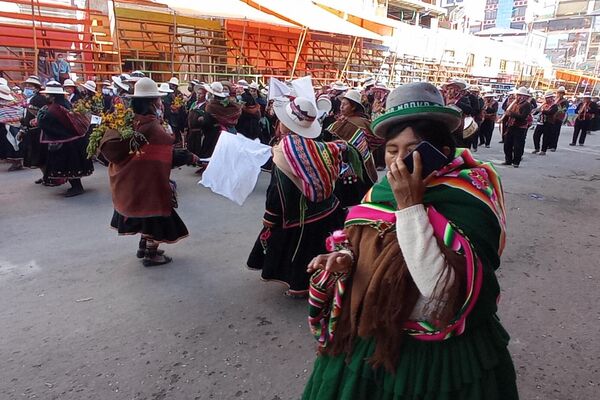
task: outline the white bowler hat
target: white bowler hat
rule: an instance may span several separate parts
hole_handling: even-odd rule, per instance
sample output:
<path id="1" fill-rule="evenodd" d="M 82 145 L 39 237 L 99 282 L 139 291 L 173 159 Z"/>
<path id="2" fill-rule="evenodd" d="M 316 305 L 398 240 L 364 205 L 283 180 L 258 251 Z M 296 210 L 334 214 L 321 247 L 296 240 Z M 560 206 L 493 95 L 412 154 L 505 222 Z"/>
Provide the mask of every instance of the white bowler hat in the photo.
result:
<path id="1" fill-rule="evenodd" d="M 344 95 L 343 98 L 345 98 L 353 102 L 359 106 L 360 106 L 360 108 L 364 110 L 364 108 L 361 101 L 361 95 L 359 91 L 353 89 L 349 89 Z"/>
<path id="2" fill-rule="evenodd" d="M 16 99 L 12 96 L 11 90 L 8 85 L 2 84 L 0 84 L 0 98 L 2 99 L 12 101 Z"/>
<path id="3" fill-rule="evenodd" d="M 560 86 L 557 90 L 557 92 L 559 92 L 560 94 L 560 92 L 564 93 L 566 92 L 566 88 L 564 86 Z"/>
<path id="4" fill-rule="evenodd" d="M 40 87 L 42 86 L 40 79 L 38 76 L 32 75 L 33 76 L 29 76 L 24 82 L 26 84 L 31 84 L 36 85 Z"/>
<path id="5" fill-rule="evenodd" d="M 327 95 L 321 95 L 316 101 L 317 108 L 318 112 L 318 117 L 320 118 L 325 114 L 329 113 L 332 109 L 332 105 L 331 101 Z"/>
<path id="6" fill-rule="evenodd" d="M 551 91 L 547 91 L 544 96 L 544 98 L 555 97 L 555 93 Z"/>
<path id="7" fill-rule="evenodd" d="M 259 86 L 257 82 L 253 81 L 247 86 L 251 89 L 259 90 Z"/>
<path id="8" fill-rule="evenodd" d="M 146 77 L 144 73 L 141 71 L 137 70 L 135 71 L 134 71 L 129 75 L 124 74 L 122 77 L 125 76 L 127 81 L 132 82 L 136 82 L 145 77 Z"/>
<path id="9" fill-rule="evenodd" d="M 582 98 L 590 98 L 592 97 L 590 93 L 585 93 L 580 96 Z"/>
<path id="10" fill-rule="evenodd" d="M 161 83 L 158 89 L 159 92 L 164 93 L 173 93 L 174 91 L 169 87 L 169 83 Z"/>
<path id="11" fill-rule="evenodd" d="M 65 81 L 63 83 L 63 87 L 75 87 L 77 86 L 73 80 L 69 79 L 65 79 Z"/>
<path id="12" fill-rule="evenodd" d="M 334 90 L 341 91 L 345 91 L 349 89 L 349 86 L 348 86 L 341 81 L 337 81 L 332 84 L 331 89 Z"/>
<path id="13" fill-rule="evenodd" d="M 80 85 L 85 88 L 87 90 L 93 93 L 96 93 L 96 84 L 94 81 L 90 80 L 89 80 L 84 83 Z"/>
<path id="14" fill-rule="evenodd" d="M 291 101 L 289 99 L 279 98 L 274 102 L 274 111 L 280 122 L 293 132 L 303 137 L 312 139 L 318 137 L 321 132 L 321 127 L 317 118 L 317 108 L 308 99 L 301 97 L 297 97 Z"/>
<path id="15" fill-rule="evenodd" d="M 59 82 L 52 80 L 48 82 L 47 83 L 45 89 L 39 93 L 46 94 L 58 94 L 56 95 L 64 94 L 62 95 L 67 94 L 64 90 L 62 86 Z"/>
<path id="16" fill-rule="evenodd" d="M 210 93 L 217 97 L 221 98 L 225 98 L 229 97 L 230 93 L 226 91 L 222 83 L 220 82 L 213 82 L 213 83 L 209 85 L 205 85 L 205 90 Z"/>
<path id="17" fill-rule="evenodd" d="M 111 79 L 115 85 L 116 85 L 120 88 L 127 91 L 131 88 L 129 86 L 126 82 L 127 76 L 126 76 L 120 75 L 122 76 L 113 76 Z"/>
<path id="18" fill-rule="evenodd" d="M 363 89 L 367 89 L 370 87 L 375 85 L 375 80 L 373 77 L 369 77 L 364 79 L 361 81 Z"/>
<path id="19" fill-rule="evenodd" d="M 101 82 L 101 85 L 104 86 L 111 86 L 112 84 L 112 82 L 107 80 L 105 80 Z"/>
<path id="20" fill-rule="evenodd" d="M 483 97 L 485 98 L 490 97 L 497 97 L 497 94 L 493 92 L 486 92 L 488 93 L 484 93 Z"/>
<path id="21" fill-rule="evenodd" d="M 133 98 L 154 98 L 161 97 L 167 94 L 159 92 L 156 82 L 149 78 L 145 77 L 139 79 L 136 83 L 134 87 L 134 95 L 128 95 L 128 97 Z"/>
<path id="22" fill-rule="evenodd" d="M 247 81 L 242 79 L 237 82 L 237 86 L 239 86 L 243 88 L 244 89 L 248 89 L 249 87 L 249 85 Z"/>
<path id="23" fill-rule="evenodd" d="M 458 86 L 461 90 L 465 90 L 468 86 L 468 84 L 465 80 L 456 78 L 453 78 L 451 79 L 443 85 L 444 87 L 453 85 Z"/>
<path id="24" fill-rule="evenodd" d="M 526 87 L 519 87 L 518 90 L 516 90 L 515 94 L 517 95 L 521 95 L 531 97 L 532 95 Z"/>
<path id="25" fill-rule="evenodd" d="M 375 89 L 384 90 L 382 91 L 387 91 L 389 92 L 390 90 L 385 83 L 378 81 L 376 81 L 372 88 Z"/>
<path id="26" fill-rule="evenodd" d="M 176 86 L 179 86 L 179 79 L 177 77 L 173 77 L 167 82 L 170 84 L 172 84 Z"/>
<path id="27" fill-rule="evenodd" d="M 0 85 L 4 85 L 8 86 L 8 81 L 4 78 L 0 77 Z"/>

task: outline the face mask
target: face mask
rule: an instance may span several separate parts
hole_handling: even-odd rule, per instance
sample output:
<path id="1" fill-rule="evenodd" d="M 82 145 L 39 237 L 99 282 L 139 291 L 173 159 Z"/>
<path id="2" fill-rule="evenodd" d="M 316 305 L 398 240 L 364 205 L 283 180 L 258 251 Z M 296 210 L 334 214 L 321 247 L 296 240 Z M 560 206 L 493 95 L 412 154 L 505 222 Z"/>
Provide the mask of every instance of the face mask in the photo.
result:
<path id="1" fill-rule="evenodd" d="M 156 113 L 157 118 L 161 119 L 163 116 L 163 110 L 159 108 L 156 108 L 155 115 Z"/>
<path id="2" fill-rule="evenodd" d="M 109 95 L 111 93 L 110 89 L 106 88 L 104 88 L 103 87 L 102 92 L 105 95 Z"/>
<path id="3" fill-rule="evenodd" d="M 237 100 L 241 102 L 242 100 L 242 96 L 240 95 L 238 95 L 236 96 Z"/>
<path id="4" fill-rule="evenodd" d="M 30 88 L 25 88 L 23 92 L 23 93 L 27 99 L 35 95 L 35 93 L 34 89 Z"/>

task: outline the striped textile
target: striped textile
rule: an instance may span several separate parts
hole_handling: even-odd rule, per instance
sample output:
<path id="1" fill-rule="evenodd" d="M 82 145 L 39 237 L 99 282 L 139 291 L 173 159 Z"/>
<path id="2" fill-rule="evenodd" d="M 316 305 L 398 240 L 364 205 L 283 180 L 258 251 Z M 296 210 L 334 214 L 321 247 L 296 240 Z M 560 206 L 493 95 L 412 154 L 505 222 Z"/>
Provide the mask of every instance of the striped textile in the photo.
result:
<path id="1" fill-rule="evenodd" d="M 283 155 L 294 173 L 302 182 L 302 193 L 309 201 L 316 202 L 320 202 L 330 197 L 333 193 L 335 187 L 335 183 L 340 173 L 341 157 L 341 153 L 346 149 L 346 145 L 342 142 L 335 142 L 325 143 L 306 138 L 293 134 L 283 137 L 282 144 Z"/>
<path id="2" fill-rule="evenodd" d="M 0 99 L 0 123 L 9 124 L 13 124 L 19 122 L 24 115 L 24 106 L 22 101 L 18 100 L 11 101 Z"/>
<path id="3" fill-rule="evenodd" d="M 503 192 L 500 180 L 492 165 L 475 160 L 467 149 L 458 149 L 454 160 L 438 172 L 438 176 L 431 181 L 427 187 L 424 200 L 428 216 L 436 237 L 444 242 L 447 247 L 464 256 L 466 261 L 466 294 L 464 303 L 457 314 L 448 326 L 437 327 L 427 321 L 408 321 L 403 327 L 409 335 L 419 340 L 432 341 L 444 340 L 464 332 L 468 316 L 477 302 L 483 281 L 483 262 L 495 269 L 499 263 L 499 257 L 504 249 L 506 224 Z M 369 191 L 360 205 L 351 208 L 347 217 L 345 226 L 360 225 L 368 225 L 379 231 L 381 235 L 395 230 L 395 213 L 397 206 L 389 183 L 385 177 Z M 472 214 L 478 209 L 483 209 L 479 215 Z"/>

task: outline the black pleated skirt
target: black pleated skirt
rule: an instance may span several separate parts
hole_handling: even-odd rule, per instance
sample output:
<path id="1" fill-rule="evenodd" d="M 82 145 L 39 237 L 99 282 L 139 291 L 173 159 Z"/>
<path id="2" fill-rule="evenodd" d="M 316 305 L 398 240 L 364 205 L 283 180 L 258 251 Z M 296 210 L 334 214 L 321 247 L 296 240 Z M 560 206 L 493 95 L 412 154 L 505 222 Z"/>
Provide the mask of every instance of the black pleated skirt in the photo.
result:
<path id="1" fill-rule="evenodd" d="M 122 215 L 115 210 L 111 222 L 111 227 L 117 230 L 120 235 L 130 235 L 141 234 L 154 241 L 164 243 L 174 243 L 183 238 L 187 237 L 189 233 L 186 226 L 174 209 L 169 217 L 154 217 L 136 218 L 126 217 Z"/>
<path id="2" fill-rule="evenodd" d="M 49 178 L 79 178 L 91 175 L 94 169 L 92 160 L 88 159 L 86 151 L 88 141 L 85 137 L 74 141 L 61 144 L 58 149 L 54 150 L 52 145 L 49 146 L 47 162 L 46 163 L 46 172 Z"/>

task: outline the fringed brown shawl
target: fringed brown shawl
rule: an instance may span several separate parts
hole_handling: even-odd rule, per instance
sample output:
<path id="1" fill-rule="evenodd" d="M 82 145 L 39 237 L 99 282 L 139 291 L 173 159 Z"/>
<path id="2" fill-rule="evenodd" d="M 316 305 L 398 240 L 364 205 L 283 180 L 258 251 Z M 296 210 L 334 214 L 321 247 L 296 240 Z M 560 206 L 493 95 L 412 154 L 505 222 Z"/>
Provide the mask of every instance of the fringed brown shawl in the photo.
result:
<path id="1" fill-rule="evenodd" d="M 170 173 L 172 166 L 173 150 L 172 146 L 173 140 L 172 136 L 168 134 L 154 115 L 148 115 L 144 116 L 136 115 L 134 122 L 135 130 L 146 137 L 148 144 L 144 145 L 139 153 L 130 154 L 128 139 L 122 141 L 117 131 L 107 131 L 99 146 L 103 155 L 111 162 L 109 166 L 109 177 L 114 207 L 117 212 L 126 217 L 145 217 L 170 216 L 172 212 L 172 191 L 169 181 Z"/>

